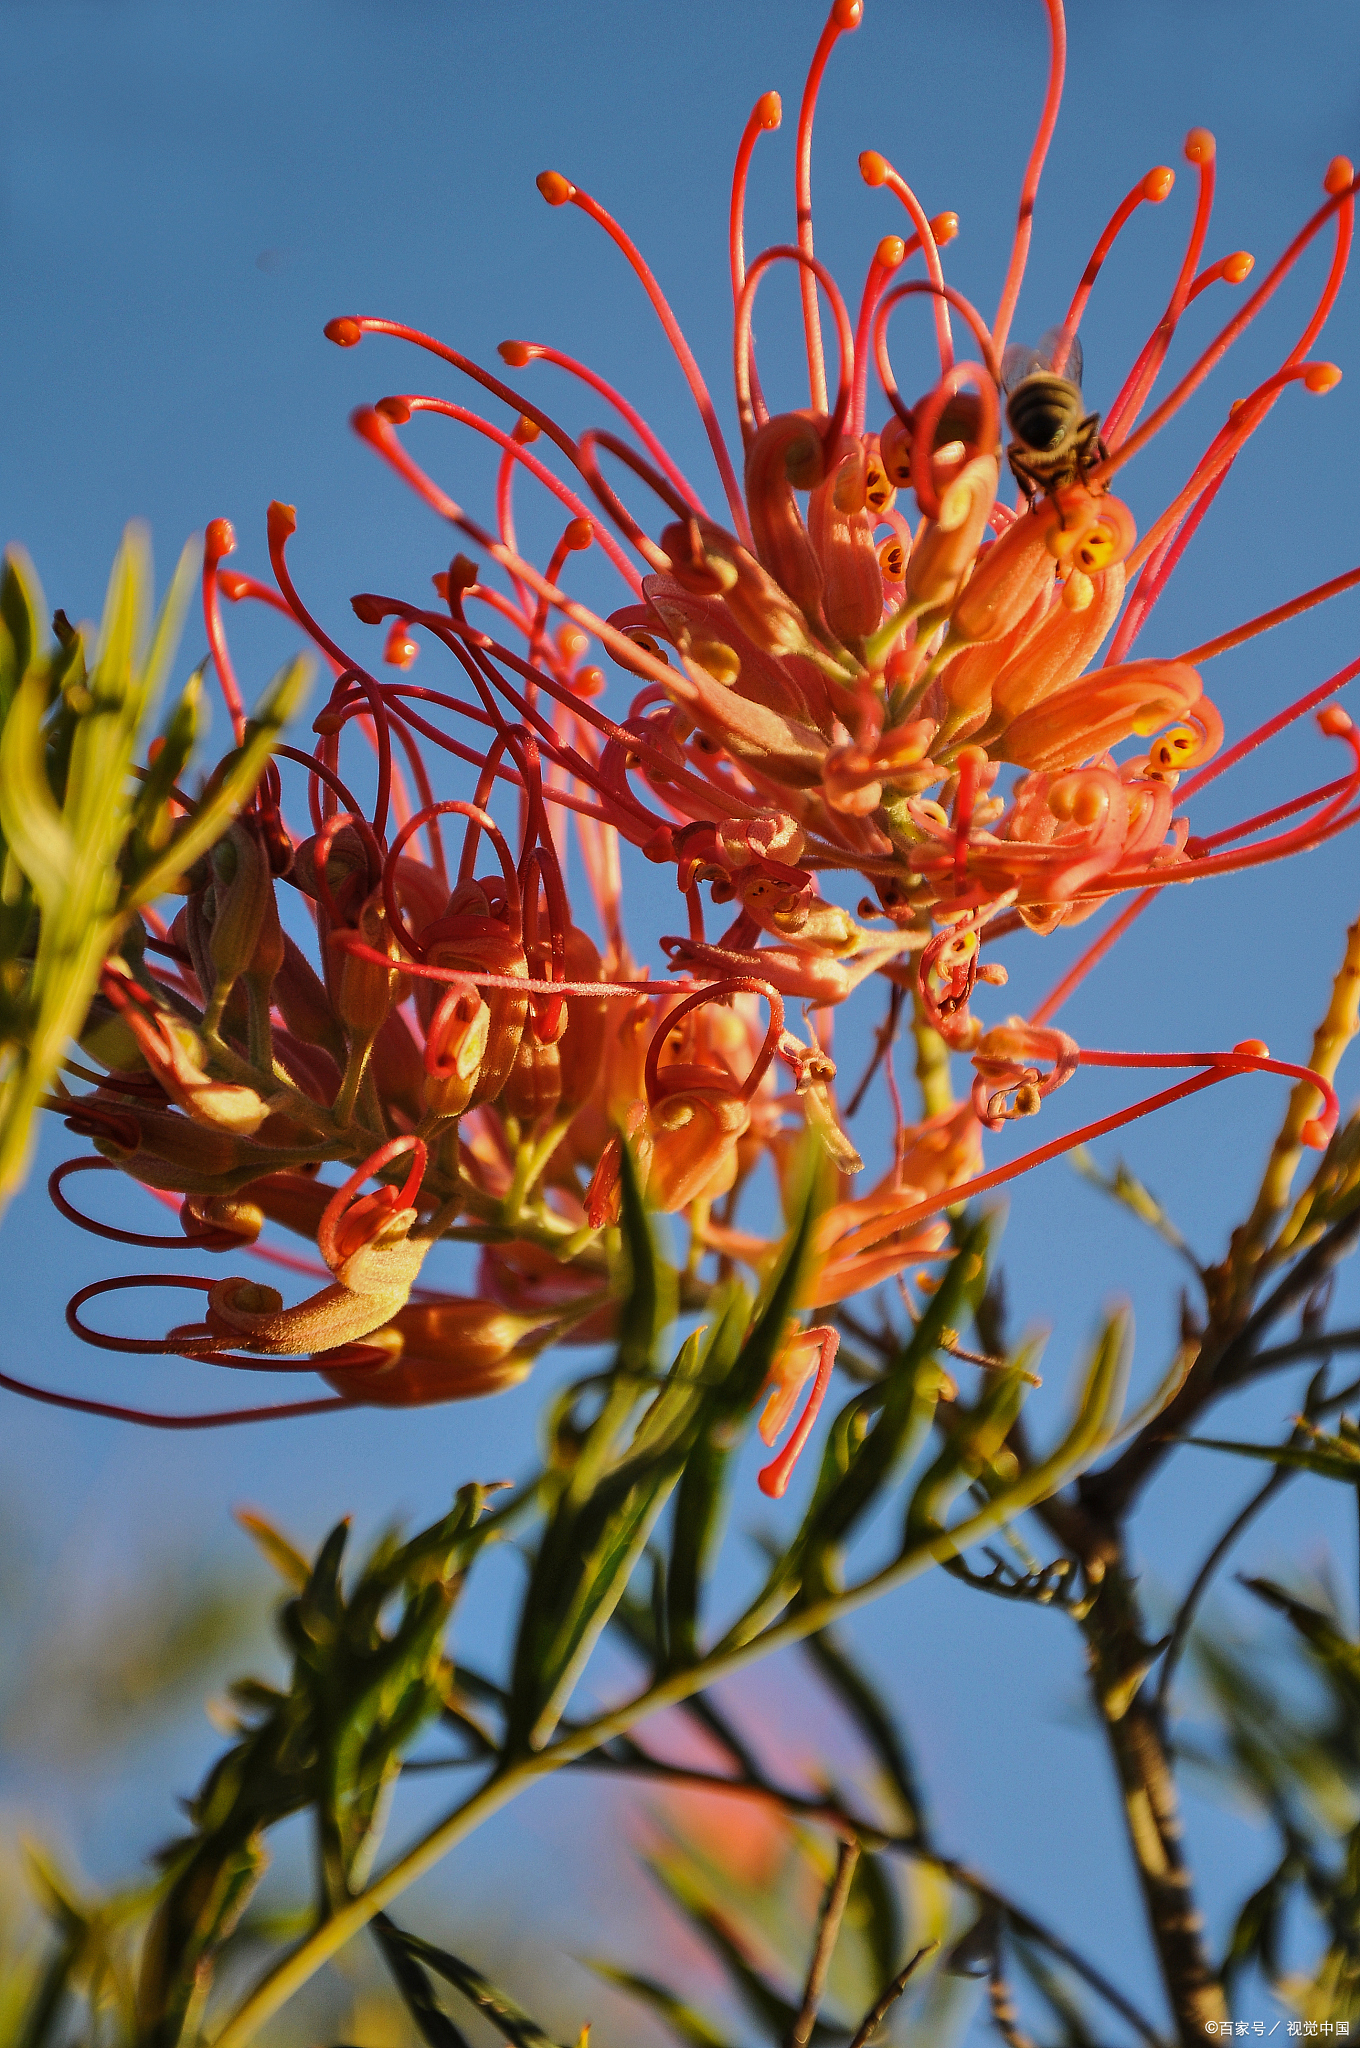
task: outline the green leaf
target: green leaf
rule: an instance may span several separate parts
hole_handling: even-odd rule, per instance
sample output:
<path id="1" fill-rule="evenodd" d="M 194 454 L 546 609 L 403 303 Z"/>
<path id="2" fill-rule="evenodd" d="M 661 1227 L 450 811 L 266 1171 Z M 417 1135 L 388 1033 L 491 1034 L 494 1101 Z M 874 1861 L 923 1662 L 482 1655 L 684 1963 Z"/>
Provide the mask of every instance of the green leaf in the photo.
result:
<path id="1" fill-rule="evenodd" d="M 384 1913 L 378 1913 L 370 1924 L 384 1958 L 422 2038 L 432 2048 L 470 2048 L 465 2037 L 438 2005 L 425 1972 L 405 1945 L 405 1938 Z"/>
<path id="2" fill-rule="evenodd" d="M 924 1844 L 927 1838 L 924 1799 L 902 1735 L 890 1711 L 872 1683 L 854 1663 L 840 1638 L 831 1630 L 821 1630 L 804 1639 L 802 1647 L 826 1685 L 845 1708 L 891 1784 L 906 1819 L 909 1838 Z M 893 1975 L 895 1964 L 879 1973 L 884 1982 Z"/>
<path id="3" fill-rule="evenodd" d="M 0 735 L 0 831 L 46 910 L 60 905 L 75 855 L 72 840 L 47 778 L 43 724 L 49 698 L 45 676 L 31 670 L 19 684 Z"/>
<path id="4" fill-rule="evenodd" d="M 1185 1443 L 1269 1462 L 1276 1465 L 1312 1473 L 1316 1476 L 1342 1480 L 1353 1485 L 1360 1485 L 1360 1448 L 1342 1437 L 1327 1437 L 1319 1435 L 1313 1446 L 1281 1445 L 1261 1445 L 1232 1441 L 1187 1437 L 1179 1440 Z"/>
<path id="5" fill-rule="evenodd" d="M 873 1983 L 887 1984 L 899 1969 L 902 1950 L 902 1923 L 898 1894 L 883 1857 L 863 1852 L 856 1866 L 846 1909 L 846 1928 L 858 1933 L 868 1952 Z"/>
<path id="6" fill-rule="evenodd" d="M 750 1319 L 750 1296 L 735 1282 L 713 1304 L 714 1325 L 700 1364 L 700 1377 L 716 1390 L 705 1399 L 694 1446 L 687 1460 L 676 1492 L 666 1579 L 666 1639 L 670 1668 L 683 1668 L 698 1660 L 700 1607 L 705 1579 L 721 1533 L 721 1521 L 732 1447 L 720 1420 L 721 1404 L 717 1390 L 726 1384 L 736 1365 Z"/>
<path id="7" fill-rule="evenodd" d="M 619 1290 L 620 1300 L 617 1364 L 621 1371 L 640 1374 L 649 1370 L 653 1348 L 673 1310 L 673 1293 L 663 1280 L 663 1269 L 650 1219 L 645 1208 L 631 1151 L 626 1143 L 621 1146 L 620 1175 L 620 1230 L 626 1275 Z"/>
<path id="8" fill-rule="evenodd" d="M 471 1965 L 429 1942 L 393 1926 L 388 1922 L 389 1935 L 412 1958 L 445 1979 L 496 2027 L 513 2048 L 560 2048 L 505 1992 L 494 1985 Z"/>
<path id="9" fill-rule="evenodd" d="M 41 664 L 48 639 L 47 623 L 49 616 L 46 601 L 33 564 L 23 548 L 12 543 L 5 548 L 0 573 L 0 722 L 5 718 L 12 695 L 22 677 Z"/>
<path id="10" fill-rule="evenodd" d="M 1291 1888 L 1303 1874 L 1303 1862 L 1292 1846 L 1264 1884 L 1247 1898 L 1237 1916 L 1222 1965 L 1222 1974 L 1229 1996 L 1236 1978 L 1253 1963 L 1273 1986 L 1281 1976 L 1280 1944 L 1283 1918 Z"/>
<path id="11" fill-rule="evenodd" d="M 124 899 L 124 908 L 137 908 L 169 890 L 188 868 L 220 838 L 254 792 L 280 731 L 301 709 L 311 682 L 313 663 L 300 654 L 279 671 L 249 721 L 244 745 L 227 759 L 230 764 L 212 792 L 159 860 L 136 877 Z"/>
<path id="12" fill-rule="evenodd" d="M 584 1959 L 586 1966 L 607 1982 L 634 1996 L 656 2014 L 685 2048 L 729 2048 L 725 2038 L 697 2011 L 656 1981 L 599 1960 Z"/>
<path id="13" fill-rule="evenodd" d="M 508 1749 L 541 1748 L 548 1740 L 599 1637 L 616 1608 L 693 1443 L 694 1423 L 705 1399 L 700 1377 L 704 1332 L 697 1331 L 683 1344 L 665 1382 L 638 1422 L 631 1445 L 605 1462 L 591 1440 L 600 1431 L 612 1450 L 620 1389 L 634 1388 L 635 1374 L 618 1369 L 599 1419 L 587 1435 L 581 1457 L 545 1527 L 524 1602 L 516 1644 L 506 1740 Z"/>
<path id="14" fill-rule="evenodd" d="M 234 1519 L 255 1542 L 267 1560 L 286 1581 L 299 1591 L 306 1586 L 311 1576 L 311 1568 L 305 1558 L 269 1520 L 257 1511 L 239 1507 L 234 1512 Z"/>
<path id="15" fill-rule="evenodd" d="M 977 1405 L 965 1414 L 946 1439 L 938 1455 L 922 1477 L 912 1495 L 907 1511 L 905 1543 L 909 1546 L 944 1528 L 943 1516 L 952 1500 L 971 1482 L 986 1473 L 1020 1412 L 1028 1382 L 1028 1368 L 1023 1356 L 1012 1368 L 992 1378 Z"/>
<path id="16" fill-rule="evenodd" d="M 1266 1603 L 1285 1615 L 1294 1629 L 1307 1643 L 1330 1680 L 1353 1712 L 1360 1712 L 1360 1645 L 1342 1635 L 1330 1617 L 1290 1594 L 1269 1580 L 1254 1578 L 1241 1581 L 1245 1587 Z"/>

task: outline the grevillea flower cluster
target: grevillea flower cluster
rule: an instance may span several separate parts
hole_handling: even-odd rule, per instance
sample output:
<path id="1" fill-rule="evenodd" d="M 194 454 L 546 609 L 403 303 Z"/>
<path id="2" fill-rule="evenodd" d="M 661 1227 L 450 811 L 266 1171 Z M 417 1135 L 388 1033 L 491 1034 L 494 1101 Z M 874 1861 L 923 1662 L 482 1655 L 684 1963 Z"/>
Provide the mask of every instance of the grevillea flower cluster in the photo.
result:
<path id="1" fill-rule="evenodd" d="M 235 1254 L 273 1221 L 311 1241 L 316 1259 L 262 1254 L 319 1284 L 297 1305 L 256 1279 L 173 1279 L 205 1296 L 202 1318 L 153 1341 L 100 1336 L 86 1304 L 123 1280 L 81 1289 L 72 1326 L 112 1348 L 323 1373 L 331 1398 L 177 1421 L 462 1398 L 512 1384 L 546 1344 L 607 1337 L 623 1283 L 617 1223 L 631 1184 L 689 1228 L 680 1304 L 700 1309 L 714 1281 L 741 1267 L 759 1283 L 780 1248 L 737 1213 L 762 1160 L 788 1195 L 800 1147 L 819 1147 L 835 1182 L 816 1222 L 815 1259 L 768 1392 L 762 1429 L 776 1443 L 811 1381 L 800 1419 L 761 1483 L 781 1492 L 833 1369 L 836 1330 L 809 1317 L 930 1262 L 948 1240 L 945 1210 L 1083 1139 L 1234 1075 L 1263 1070 L 1317 1086 L 1303 1141 L 1325 1147 L 1337 1115 L 1326 1078 L 1272 1059 L 1259 1041 L 1177 1057 L 1080 1048 L 1052 1019 L 1084 971 L 1158 892 L 1315 848 L 1360 818 L 1360 741 L 1335 698 L 1357 661 L 1230 743 L 1202 675 L 1210 659 L 1360 580 L 1359 569 L 1173 659 L 1142 658 L 1137 640 L 1242 448 L 1294 386 L 1322 396 L 1341 373 L 1314 353 L 1350 252 L 1357 179 L 1343 158 L 1326 167 L 1320 206 L 1171 389 L 1157 395 L 1172 338 L 1194 302 L 1245 288 L 1253 257 L 1210 252 L 1215 142 L 1198 129 L 1184 143 L 1197 194 L 1186 247 L 1151 333 L 1131 337 L 1127 376 L 1102 414 L 1087 414 L 1080 389 L 1080 323 L 1111 246 L 1141 207 L 1167 201 L 1175 173 L 1154 166 L 1116 204 L 1059 327 L 1034 351 L 1010 340 L 1065 65 L 1062 6 L 1047 0 L 1051 74 L 996 310 L 989 319 L 945 280 L 955 215 L 929 216 L 897 166 L 871 148 L 860 159 L 875 241 L 864 278 L 844 293 L 814 251 L 811 179 L 813 110 L 837 40 L 859 27 L 863 0 L 835 0 L 813 56 L 798 112 L 794 238 L 747 259 L 742 213 L 760 137 L 782 121 L 776 93 L 756 102 L 738 146 L 730 207 L 736 445 L 646 260 L 604 206 L 556 170 L 537 180 L 549 207 L 583 212 L 624 257 L 681 366 L 713 450 L 718 493 L 701 497 L 626 396 L 549 342 L 508 340 L 495 373 L 392 318 L 346 315 L 325 330 L 339 347 L 394 337 L 454 396 L 407 389 L 356 412 L 354 429 L 458 539 L 424 587 L 355 595 L 356 621 L 382 635 L 378 659 L 314 618 L 289 561 L 294 509 L 269 508 L 270 583 L 237 570 L 225 520 L 206 531 L 202 602 L 213 664 L 240 742 L 246 719 L 224 632 L 222 601 L 272 604 L 297 623 L 332 673 L 312 752 L 277 750 L 305 770 L 310 830 L 284 819 L 276 766 L 224 840 L 185 877 L 187 903 L 110 957 L 82 1044 L 97 1086 L 54 1103 L 96 1149 L 53 1177 L 59 1207 L 71 1173 L 113 1166 L 181 1208 L 179 1235 L 112 1232 L 120 1241 Z M 975 1070 L 971 1094 L 910 1124 L 898 1104 L 885 1025 L 880 1066 L 896 1115 L 891 1168 L 868 1190 L 838 1102 L 826 1018 L 870 979 Z M 1138 521 L 1119 491 L 1136 456 L 1171 424 L 1319 236 L 1334 251 L 1324 286 L 1278 369 L 1232 406 L 1171 500 Z M 1189 800 L 1247 753 L 1310 711 L 1341 761 L 1319 784 L 1230 829 L 1196 835 Z M 1159 1094 L 987 1172 L 983 1134 L 1032 1114 L 1084 1064 L 1187 1068 Z M 1031 944 L 1122 897 L 1123 911 L 1031 1019 L 974 1013 L 1006 981 L 1002 943 Z M 779 264 L 797 271 L 808 374 L 807 405 L 771 413 L 758 372 L 752 315 L 762 281 Z M 492 513 L 472 517 L 416 457 L 427 414 L 481 437 L 500 451 Z M 625 860 L 674 876 L 677 930 L 636 954 L 621 913 Z M 424 1255 L 447 1236 L 481 1244 L 476 1294 L 456 1297 L 421 1285 Z M 562 525 L 546 563 L 519 552 L 514 499 L 545 493 Z M 572 595 L 572 563 L 593 548 L 618 572 L 621 603 L 606 617 Z M 605 423 L 573 434 L 537 398 L 544 364 L 586 395 Z M 899 376 L 893 316 L 913 297 L 928 309 L 934 356 Z M 592 900 L 573 906 L 563 877 L 570 831 Z M 616 492 L 656 507 L 647 524 Z"/>

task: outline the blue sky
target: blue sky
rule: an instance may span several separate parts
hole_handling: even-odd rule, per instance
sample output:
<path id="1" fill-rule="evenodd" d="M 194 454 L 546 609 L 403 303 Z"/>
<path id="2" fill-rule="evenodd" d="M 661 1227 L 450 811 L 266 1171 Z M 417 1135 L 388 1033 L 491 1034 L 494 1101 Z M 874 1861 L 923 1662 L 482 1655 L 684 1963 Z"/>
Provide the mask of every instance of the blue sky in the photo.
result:
<path id="1" fill-rule="evenodd" d="M 750 104 L 773 84 L 785 95 L 786 127 L 756 152 L 747 248 L 792 237 L 792 117 L 821 14 L 798 0 L 469 5 L 457 0 L 241 0 L 228 11 L 191 0 L 8 0 L 0 8 L 10 85 L 3 138 L 2 535 L 27 544 L 54 606 L 93 615 L 125 519 L 150 521 L 164 577 L 187 535 L 220 514 L 236 522 L 243 569 L 265 574 L 264 509 L 273 496 L 298 506 L 292 566 L 317 613 L 359 647 L 347 600 L 354 589 L 426 589 L 449 540 L 346 428 L 349 409 L 394 389 L 463 390 L 389 341 L 340 352 L 320 332 L 332 314 L 363 311 L 406 319 L 486 362 L 506 335 L 543 339 L 583 357 L 633 396 L 689 473 L 709 483 L 702 434 L 651 314 L 616 252 L 576 210 L 544 208 L 533 175 L 551 165 L 589 189 L 631 228 L 655 267 L 730 422 L 725 220 L 732 153 Z M 1059 321 L 1086 256 L 1118 198 L 1155 162 L 1179 168 L 1173 199 L 1139 214 L 1101 279 L 1084 326 L 1087 402 L 1106 405 L 1167 298 L 1194 202 L 1180 141 L 1192 124 L 1218 133 L 1219 199 L 1207 255 L 1251 248 L 1262 271 L 1315 206 L 1329 157 L 1360 152 L 1360 13 L 1344 0 L 1210 0 L 1073 9 L 1068 101 L 1042 192 L 1018 337 Z M 465 1477 L 509 1474 L 527 1463 L 543 1374 L 513 1396 L 417 1418 L 367 1415 L 179 1439 L 14 1404 L 2 1410 L 0 1473 L 41 1565 L 56 1577 L 158 1551 L 189 1560 L 230 1549 L 229 1506 L 250 1499 L 310 1542 L 345 1509 L 370 1529 L 395 1513 L 429 1517 Z M 1079 1647 L 1060 1621 L 980 1601 L 941 1577 L 909 1589 L 857 1623 L 858 1641 L 907 1710 L 942 1806 L 941 1830 L 1151 1999 L 1151 1967 L 1129 1925 L 1124 1853 L 1097 1743 L 1063 1719 L 1080 1685 Z M 935 211 L 961 215 L 948 275 L 987 311 L 995 302 L 1044 74 L 1039 0 L 870 0 L 864 29 L 841 43 L 821 98 L 815 157 L 817 249 L 854 294 L 877 238 L 900 225 L 888 196 L 860 184 L 857 151 L 884 149 Z M 1345 841 L 1289 866 L 1168 894 L 1063 1014 L 1083 1043 L 1176 1049 L 1264 1037 L 1279 1057 L 1302 1058 L 1358 894 L 1354 847 Z M 1360 560 L 1354 477 L 1360 395 L 1354 286 L 1318 347 L 1348 374 L 1324 400 L 1289 392 L 1238 466 L 1138 651 L 1171 655 Z M 1135 1388 L 1160 1378 L 1177 1319 L 1175 1261 L 1057 1165 L 1014 1192 L 1004 1255 L 1016 1317 L 1053 1325 L 1037 1429 L 1057 1433 L 1071 1368 L 1104 1300 L 1131 1297 L 1140 1333 Z M 75 1143 L 56 1130 L 5 1229 L 6 1359 L 55 1386 L 130 1393 L 129 1368 L 79 1351 L 60 1320 L 66 1294 L 96 1273 L 135 1269 L 51 1215 L 41 1181 Z M 1218 1253 L 1283 1103 L 1283 1083 L 1241 1080 L 1129 1133 L 1123 1151 L 1207 1256 Z M 630 1925 L 628 1847 L 593 1853 L 589 1875 L 562 1883 L 562 1859 L 596 1810 L 577 1786 L 544 1793 L 495 1825 L 476 1857 L 480 1892 L 522 1905 L 568 1951 L 603 1914 Z M 14 1798 L 42 1812 L 98 1874 L 155 1840 L 217 1739 L 204 1724 L 182 1738 L 173 1765 L 143 1758 L 104 1802 L 35 1769 Z M 1127 498 L 1145 527 L 1238 397 L 1274 368 L 1310 311 L 1330 254 L 1324 237 L 1230 362 L 1127 476 Z M 1360 635 L 1360 591 L 1215 665 L 1205 678 L 1233 737 L 1354 656 Z M 1174 1588 L 1252 1482 L 1188 1452 L 1154 1489 L 1140 1542 L 1149 1583 Z M 1337 774 L 1333 751 L 1304 725 L 1206 795 L 1195 829 L 1208 831 Z M 1347 1524 L 1323 1488 L 1296 1487 L 1241 1545 L 1241 1569 L 1354 1551 Z M 1247 1890 L 1269 1844 L 1250 1823 L 1191 1799 L 1210 1923 Z M 489 459 L 445 421 L 412 429 L 411 448 L 474 514 L 488 506 Z M 801 403 L 792 287 L 776 278 L 761 299 L 762 376 L 780 404 Z M 1012 947 L 1006 1008 L 1029 1009 L 1089 934 Z M 293 648 L 281 622 L 233 616 L 228 624 L 249 697 Z M 1122 1080 L 1083 1077 L 1045 1112 L 1056 1130 L 1129 1098 Z M 1300 1396 L 1281 1383 L 1223 1410 L 1224 1434 L 1267 1433 Z M 628 886 L 629 926 L 642 954 L 675 916 L 648 874 Z M 189 1405 L 221 1398 L 197 1367 L 149 1367 L 137 1388 Z M 1192 311 L 1173 361 L 1185 366 L 1238 299 L 1220 284 Z M 817 1709 L 786 1679 L 778 1684 L 780 1740 L 810 1748 Z M 929 381 L 928 323 L 903 320 L 894 343 L 904 384 Z M 591 423 L 557 373 L 540 366 L 523 380 L 575 426 Z M 878 1004 L 868 997 L 837 1043 L 846 1073 L 856 1071 Z M 471 1639 L 496 1638 L 507 1581 L 472 1600 Z M 1352 1322 L 1360 1287 L 1343 1277 L 1335 1313 Z M 521 530 L 542 547 L 550 528 L 526 509 Z M 191 625 L 181 667 L 202 653 Z"/>

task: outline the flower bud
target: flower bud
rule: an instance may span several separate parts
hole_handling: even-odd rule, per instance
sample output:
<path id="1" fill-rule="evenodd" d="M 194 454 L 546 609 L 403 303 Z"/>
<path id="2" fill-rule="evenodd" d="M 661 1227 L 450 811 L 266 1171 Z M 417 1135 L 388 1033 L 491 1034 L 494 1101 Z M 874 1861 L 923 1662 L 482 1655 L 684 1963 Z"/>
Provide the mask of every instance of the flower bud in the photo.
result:
<path id="1" fill-rule="evenodd" d="M 363 1344 L 385 1355 L 378 1362 L 326 1368 L 323 1355 L 316 1363 L 322 1379 L 339 1392 L 365 1405 L 404 1407 L 476 1398 L 504 1391 L 526 1379 L 540 1350 L 551 1340 L 558 1318 L 524 1317 L 485 1300 L 448 1296 L 438 1301 L 409 1304 L 386 1324 L 368 1333 Z"/>
<path id="2" fill-rule="evenodd" d="M 941 493 L 939 519 L 928 523 L 914 544 L 907 566 L 906 595 L 910 602 L 933 611 L 951 603 L 975 558 L 996 493 L 999 474 L 997 461 L 988 454 L 971 458 Z"/>

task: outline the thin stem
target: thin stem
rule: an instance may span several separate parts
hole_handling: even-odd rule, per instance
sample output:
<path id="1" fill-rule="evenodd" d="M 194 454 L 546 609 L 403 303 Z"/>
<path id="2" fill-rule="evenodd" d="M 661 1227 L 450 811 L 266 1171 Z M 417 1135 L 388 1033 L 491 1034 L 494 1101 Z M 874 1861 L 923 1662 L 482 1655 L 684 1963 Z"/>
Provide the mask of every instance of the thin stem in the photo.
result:
<path id="1" fill-rule="evenodd" d="M 1204 1594 L 1221 1561 L 1255 1516 L 1295 1473 L 1292 1468 L 1282 1466 L 1277 1468 L 1228 1526 L 1205 1559 L 1181 1604 L 1163 1660 L 1153 1705 L 1153 1711 L 1165 1735 L 1171 1683 Z"/>
<path id="2" fill-rule="evenodd" d="M 773 1651 L 798 1642 L 842 1616 L 921 1575 L 935 1563 L 966 1550 L 1025 1507 L 1053 1493 L 1094 1456 L 1109 1438 L 1111 1407 L 1120 1386 L 1120 1359 L 1112 1349 L 1091 1377 L 1083 1406 L 1066 1437 L 1049 1457 L 956 1528 L 931 1534 L 904 1550 L 896 1560 L 847 1591 L 813 1600 L 746 1640 L 730 1643 L 696 1666 L 669 1674 L 642 1694 L 560 1736 L 553 1744 L 500 1770 L 303 1943 L 259 1984 L 216 2038 L 214 2048 L 240 2048 L 334 1955 L 373 1918 L 520 1792 L 632 1728 L 640 1720 L 664 1707 L 679 1705 L 717 1679 L 747 1667 Z"/>
<path id="3" fill-rule="evenodd" d="M 866 2015 L 850 2044 L 850 2048 L 865 2048 L 893 2005 L 902 1994 L 917 1967 L 939 1947 L 938 1941 L 932 1940 L 923 1946 L 895 1976 Z"/>
<path id="4" fill-rule="evenodd" d="M 1289 1343 L 1257 1354 L 1252 1361 L 1252 1376 L 1306 1358 L 1336 1351 L 1360 1351 L 1360 1328 L 1337 1332 L 1320 1332 L 1303 1336 Z M 1360 1389 L 1358 1382 L 1356 1387 L 1343 1390 L 1343 1395 L 1328 1397 L 1327 1407 L 1335 1406 Z"/>
<path id="5" fill-rule="evenodd" d="M 817 2020 L 829 1970 L 860 1852 L 856 1841 L 841 1839 L 836 1869 L 824 1898 L 802 2003 L 788 2038 L 788 2048 L 806 2048 Z"/>

